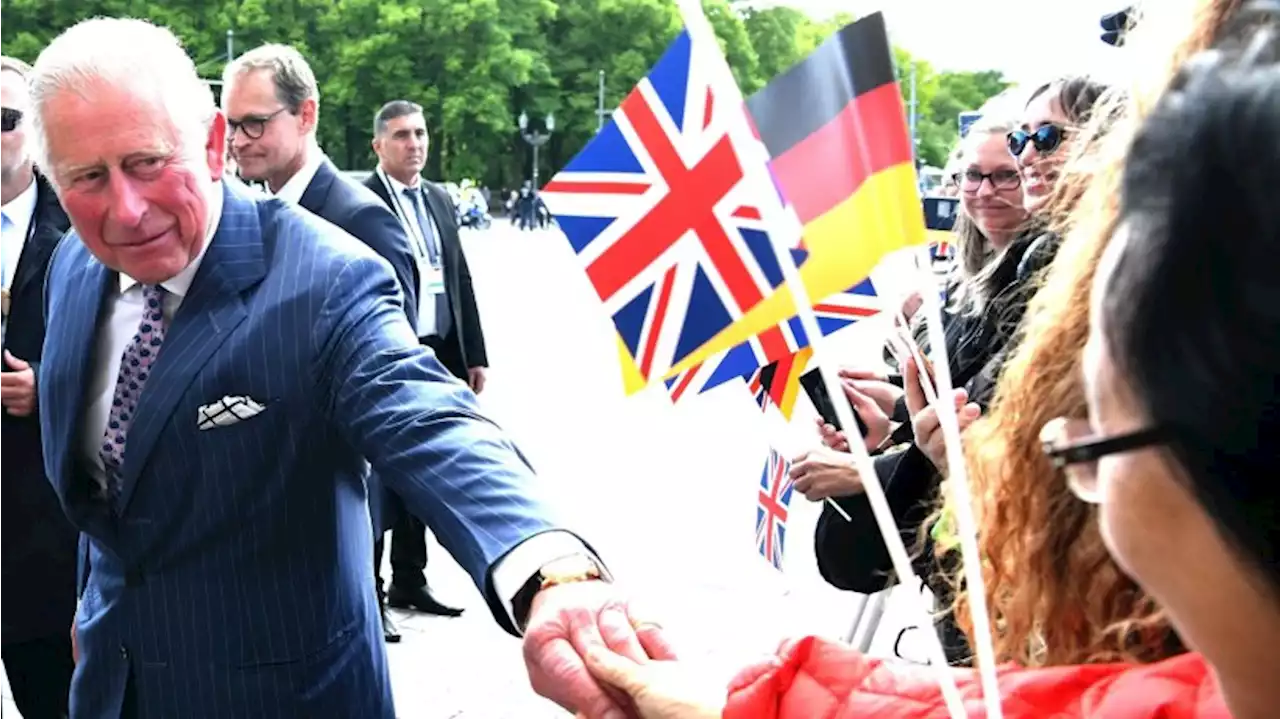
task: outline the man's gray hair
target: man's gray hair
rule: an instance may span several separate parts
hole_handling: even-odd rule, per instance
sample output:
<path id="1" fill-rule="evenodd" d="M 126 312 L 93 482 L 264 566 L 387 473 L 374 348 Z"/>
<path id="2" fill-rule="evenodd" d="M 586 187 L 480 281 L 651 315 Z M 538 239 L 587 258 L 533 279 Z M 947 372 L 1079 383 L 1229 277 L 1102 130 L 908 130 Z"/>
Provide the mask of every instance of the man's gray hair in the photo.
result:
<path id="1" fill-rule="evenodd" d="M 379 137 L 385 134 L 388 123 L 392 120 L 415 114 L 423 114 L 422 105 L 401 99 L 388 102 L 381 107 L 375 115 L 373 129 L 374 136 Z"/>
<path id="2" fill-rule="evenodd" d="M 143 20 L 112 18 L 95 18 L 80 22 L 60 34 L 40 53 L 29 76 L 32 122 L 33 158 L 56 180 L 56 163 L 48 155 L 45 114 L 49 101 L 57 94 L 68 91 L 87 96 L 95 85 L 125 89 L 140 98 L 151 98 L 162 106 L 178 130 L 180 146 L 176 150 L 187 160 L 198 158 L 206 146 L 209 129 L 217 111 L 211 88 L 200 78 L 195 65 L 184 49 L 180 40 L 168 29 Z"/>
<path id="3" fill-rule="evenodd" d="M 270 70 L 277 98 L 290 112 L 296 114 L 305 100 L 312 99 L 319 103 L 319 91 L 314 73 L 302 54 L 292 46 L 280 44 L 265 44 L 236 58 L 223 71 L 223 92 L 241 75 L 258 70 Z"/>

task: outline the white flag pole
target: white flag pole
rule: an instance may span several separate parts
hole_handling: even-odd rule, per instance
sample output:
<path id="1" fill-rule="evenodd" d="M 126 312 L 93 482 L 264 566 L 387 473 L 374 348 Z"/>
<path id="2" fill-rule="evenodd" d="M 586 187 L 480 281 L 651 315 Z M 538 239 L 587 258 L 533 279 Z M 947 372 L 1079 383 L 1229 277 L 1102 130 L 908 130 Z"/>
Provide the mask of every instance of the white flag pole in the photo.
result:
<path id="1" fill-rule="evenodd" d="M 934 401 L 945 443 L 948 472 L 946 483 L 950 501 L 955 511 L 966 585 L 976 644 L 977 661 L 988 719 L 1002 719 L 1002 709 L 996 672 L 991 622 L 987 604 L 981 557 L 977 541 L 977 527 L 959 427 L 957 408 L 952 400 L 953 391 L 949 360 L 942 320 L 941 293 L 936 276 L 926 262 L 916 270 L 921 283 L 923 304 L 930 344 L 934 360 L 935 387 L 939 401 Z M 916 361 L 922 375 L 925 369 Z M 927 246 L 923 251 L 927 259 Z"/>
<path id="2" fill-rule="evenodd" d="M 781 234 L 770 243 L 782 272 L 786 286 L 790 288 L 802 326 L 814 351 L 814 358 L 849 442 L 854 467 L 864 479 L 866 493 L 895 570 L 902 583 L 912 586 L 917 579 L 909 556 L 848 403 L 839 401 L 843 393 L 834 365 L 821 361 L 820 345 L 822 337 L 806 288 L 788 248 L 795 245 L 802 232 L 797 219 L 783 210 L 767 172 L 768 154 L 752 132 L 743 109 L 744 101 L 699 0 L 677 0 L 692 42 L 691 66 L 708 68 L 721 79 L 713 86 L 724 94 L 715 103 L 729 108 L 730 135 L 739 154 L 747 181 L 754 183 L 761 200 L 761 213 L 767 227 Z M 952 719 L 966 719 L 954 672 L 950 670 L 938 633 L 928 630 L 931 665 L 937 675 L 945 702 Z M 923 593 L 909 592 L 917 619 L 923 627 L 933 627 L 933 620 L 927 598 Z"/>

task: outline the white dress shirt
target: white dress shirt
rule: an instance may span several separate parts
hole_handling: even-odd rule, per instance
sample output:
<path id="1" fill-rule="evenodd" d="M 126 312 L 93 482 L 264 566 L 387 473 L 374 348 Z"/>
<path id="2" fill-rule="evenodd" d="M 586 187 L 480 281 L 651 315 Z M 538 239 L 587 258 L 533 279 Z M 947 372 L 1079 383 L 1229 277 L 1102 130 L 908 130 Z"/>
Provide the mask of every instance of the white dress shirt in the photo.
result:
<path id="1" fill-rule="evenodd" d="M 294 204 L 298 204 L 307 188 L 314 178 L 318 170 L 327 157 L 314 143 L 306 149 L 306 159 L 301 168 L 275 193 L 276 197 L 286 200 Z"/>
<path id="2" fill-rule="evenodd" d="M 0 207 L 0 211 L 12 224 L 12 231 L 4 233 L 0 251 L 3 255 L 3 270 L 2 285 L 4 290 L 10 290 L 24 245 L 34 219 L 34 214 L 37 202 L 37 184 L 33 178 L 29 186 L 9 202 Z"/>
<path id="3" fill-rule="evenodd" d="M 388 187 L 394 211 L 401 222 L 412 244 L 419 270 L 418 305 L 416 333 L 421 338 L 438 334 L 437 329 L 436 303 L 445 299 L 445 293 L 435 294 L 427 290 L 424 282 L 430 265 L 427 243 L 432 243 L 443 264 L 443 250 L 440 229 L 429 206 L 420 177 L 415 176 L 413 187 L 407 186 L 378 167 L 376 174 Z M 405 193 L 409 188 L 418 191 L 425 217 L 432 226 L 434 239 L 425 237 L 422 229 L 418 222 L 416 212 Z"/>
<path id="4" fill-rule="evenodd" d="M 96 350 L 99 363 L 94 369 L 87 395 L 88 401 L 81 432 L 81 445 L 91 476 L 105 490 L 105 473 L 99 452 L 108 421 L 123 353 L 137 332 L 143 316 L 144 306 L 142 284 L 122 272 L 119 276 L 118 290 L 105 297 L 98 327 Z M 166 319 L 171 322 L 188 291 L 219 225 L 223 202 L 221 182 L 213 184 L 207 198 L 209 218 L 203 245 L 199 253 L 181 273 L 160 284 L 166 291 L 163 308 Z"/>

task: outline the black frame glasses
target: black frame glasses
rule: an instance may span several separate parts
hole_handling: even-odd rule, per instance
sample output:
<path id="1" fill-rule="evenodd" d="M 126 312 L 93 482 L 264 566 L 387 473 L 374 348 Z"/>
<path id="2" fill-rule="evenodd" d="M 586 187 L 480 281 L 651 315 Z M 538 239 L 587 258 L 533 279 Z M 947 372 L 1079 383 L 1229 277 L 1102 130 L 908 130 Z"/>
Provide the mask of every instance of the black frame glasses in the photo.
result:
<path id="1" fill-rule="evenodd" d="M 1065 468 L 1069 466 L 1089 462 L 1095 462 L 1107 456 L 1132 451 L 1166 443 L 1172 438 L 1170 433 L 1163 428 L 1155 427 L 1124 434 L 1101 437 L 1093 437 L 1062 443 L 1044 441 L 1044 452 L 1056 469 Z"/>
<path id="2" fill-rule="evenodd" d="M 1104 457 L 1170 443 L 1177 434 L 1167 427 L 1151 427 L 1116 435 L 1100 436 L 1089 434 L 1087 420 L 1060 418 L 1046 424 L 1040 434 L 1042 450 L 1055 469 L 1063 471 L 1074 493 L 1085 502 L 1097 503 L 1100 499 L 1098 488 L 1097 462 Z"/>
<path id="3" fill-rule="evenodd" d="M 243 131 L 246 136 L 251 139 L 260 139 L 265 132 L 267 124 L 278 115 L 288 110 L 287 105 L 265 116 L 250 116 L 237 120 L 227 119 L 228 131 L 229 138 L 234 136 L 237 131 Z"/>
<path id="4" fill-rule="evenodd" d="M 1006 137 L 1007 149 L 1013 157 L 1019 157 L 1025 150 L 1028 144 L 1032 144 L 1040 155 L 1047 155 L 1053 153 L 1059 148 L 1069 132 L 1069 128 L 1051 123 L 1041 126 L 1033 131 L 1019 129 L 1008 133 Z"/>
<path id="5" fill-rule="evenodd" d="M 0 108 L 0 130 L 6 133 L 16 130 L 23 120 L 24 115 L 23 111 L 12 108 Z"/>
<path id="6" fill-rule="evenodd" d="M 1009 190 L 1019 188 L 1021 181 L 1021 176 L 1017 170 L 1009 169 L 1002 169 L 988 173 L 984 173 L 973 167 L 964 171 L 954 173 L 951 178 L 961 190 L 971 194 L 980 191 L 983 181 L 989 181 L 995 190 Z"/>

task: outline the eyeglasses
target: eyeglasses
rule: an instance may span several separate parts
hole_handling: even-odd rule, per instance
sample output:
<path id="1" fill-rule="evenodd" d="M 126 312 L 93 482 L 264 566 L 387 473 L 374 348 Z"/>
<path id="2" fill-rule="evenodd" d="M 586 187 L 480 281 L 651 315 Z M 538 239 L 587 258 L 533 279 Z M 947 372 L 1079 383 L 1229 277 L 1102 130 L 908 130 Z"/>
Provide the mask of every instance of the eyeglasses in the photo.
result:
<path id="1" fill-rule="evenodd" d="M 0 128 L 5 133 L 14 131 L 21 122 L 24 116 L 22 111 L 11 108 L 0 108 Z"/>
<path id="2" fill-rule="evenodd" d="M 1009 169 L 996 170 L 990 173 L 984 173 L 975 168 L 971 168 L 962 172 L 955 173 L 952 177 L 953 181 L 966 193 L 975 193 L 979 191 L 984 180 L 989 180 L 993 188 L 997 190 L 1009 190 L 1018 188 L 1020 184 L 1020 175 L 1017 170 Z"/>
<path id="3" fill-rule="evenodd" d="M 1010 153 L 1015 157 L 1020 156 L 1024 151 L 1028 143 L 1032 144 L 1038 153 L 1045 155 L 1050 154 L 1058 149 L 1068 133 L 1067 128 L 1053 124 L 1046 124 L 1030 132 L 1023 130 L 1014 130 L 1007 135 L 1007 146 Z"/>
<path id="4" fill-rule="evenodd" d="M 1102 437 L 1093 434 L 1087 420 L 1059 418 L 1051 421 L 1044 426 L 1040 434 L 1043 451 L 1055 468 L 1063 470 L 1074 493 L 1083 501 L 1097 503 L 1100 498 L 1097 480 L 1097 462 L 1103 457 L 1132 451 L 1169 442 L 1172 438 L 1172 432 L 1165 428 L 1147 428 L 1124 434 Z"/>
<path id="5" fill-rule="evenodd" d="M 252 139 L 260 139 L 264 134 L 267 124 L 275 117 L 288 109 L 287 107 L 282 107 L 265 116 L 250 116 L 236 120 L 228 118 L 227 122 L 229 131 L 229 137 L 234 137 L 237 130 L 242 130 L 246 136 Z"/>

